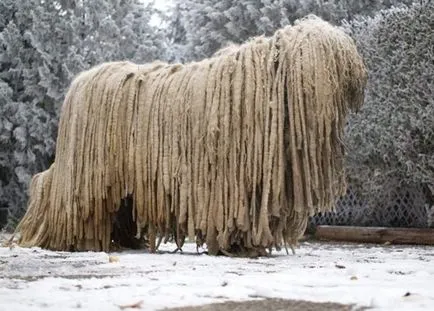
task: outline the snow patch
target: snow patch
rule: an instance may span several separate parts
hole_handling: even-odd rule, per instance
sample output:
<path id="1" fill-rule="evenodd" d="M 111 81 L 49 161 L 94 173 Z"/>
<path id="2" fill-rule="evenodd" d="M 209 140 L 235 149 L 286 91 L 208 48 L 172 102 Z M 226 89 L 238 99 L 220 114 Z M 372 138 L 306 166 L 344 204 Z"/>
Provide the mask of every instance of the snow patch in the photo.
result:
<path id="1" fill-rule="evenodd" d="M 348 245 L 320 243 L 302 243 L 296 255 L 287 255 L 283 252 L 273 254 L 272 258 L 246 259 L 198 255 L 194 244 L 185 244 L 183 254 L 168 254 L 177 246 L 167 243 L 161 249 L 167 253 L 151 254 L 141 251 L 132 251 L 110 254 L 117 257 L 118 261 L 109 263 L 109 254 L 90 252 L 80 253 L 56 252 L 33 248 L 0 248 L 0 310 L 78 310 L 119 310 L 119 306 L 143 301 L 142 310 L 156 310 L 168 307 L 190 306 L 230 300 L 240 301 L 258 298 L 278 298 L 306 300 L 316 302 L 332 302 L 373 307 L 377 310 L 434 310 L 434 292 L 431 285 L 434 278 L 433 247 L 425 247 Z"/>

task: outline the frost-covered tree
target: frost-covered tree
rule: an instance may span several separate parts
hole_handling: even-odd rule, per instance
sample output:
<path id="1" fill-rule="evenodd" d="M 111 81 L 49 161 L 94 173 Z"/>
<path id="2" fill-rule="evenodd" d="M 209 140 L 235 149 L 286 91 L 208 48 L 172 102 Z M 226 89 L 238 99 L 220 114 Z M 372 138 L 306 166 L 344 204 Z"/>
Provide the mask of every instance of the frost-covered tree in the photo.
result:
<path id="1" fill-rule="evenodd" d="M 271 15 L 276 14 L 278 18 L 272 18 L 263 14 L 260 10 L 264 8 L 264 1 L 252 0 L 237 1 L 229 0 L 218 1 L 214 0 L 199 1 L 193 0 L 181 1 L 176 8 L 179 10 L 180 5 L 183 9 L 181 19 L 178 14 L 174 14 L 176 18 L 180 18 L 181 26 L 186 30 L 185 45 L 186 59 L 197 59 L 207 57 L 211 55 L 220 48 L 230 42 L 239 43 L 252 36 L 263 33 L 270 34 L 276 27 L 280 26 L 281 18 L 278 12 L 274 12 L 271 8 L 268 13 Z"/>
<path id="2" fill-rule="evenodd" d="M 26 189 L 31 176 L 38 171 L 39 168 L 48 166 L 52 159 L 54 151 L 54 142 L 53 135 L 55 131 L 55 125 L 54 121 L 47 112 L 46 112 L 35 103 L 29 102 L 25 103 L 12 101 L 13 91 L 5 82 L 0 80 L 0 195 L 0 207 L 8 207 L 13 215 L 17 210 L 14 208 L 24 206 L 27 196 Z"/>
<path id="3" fill-rule="evenodd" d="M 158 29 L 148 24 L 152 16 L 155 12 L 151 4 L 145 5 L 139 0 L 95 0 L 91 1 L 81 1 L 76 5 L 73 13 L 76 20 L 74 27 L 75 32 L 79 35 L 80 42 L 76 44 L 78 54 L 83 55 L 87 63 L 93 64 L 109 60 L 122 60 L 126 59 L 138 62 L 148 62 L 160 57 L 161 49 L 163 42 L 162 34 Z"/>
<path id="4" fill-rule="evenodd" d="M 149 25 L 153 10 L 151 5 L 145 6 L 138 0 L 96 0 L 92 1 L 74 0 L 47 1 L 39 0 L 2 0 L 0 4 L 0 208 L 8 207 L 12 216 L 20 216 L 26 204 L 28 183 L 32 175 L 47 168 L 52 161 L 54 156 L 58 115 L 64 95 L 73 77 L 79 72 L 101 62 L 119 60 L 130 60 L 138 62 L 147 62 L 159 57 L 165 40 L 159 30 Z"/>
<path id="5" fill-rule="evenodd" d="M 70 0 L 65 8 L 53 2 L 42 1 L 33 11 L 33 22 L 29 35 L 32 41 L 32 46 L 36 48 L 44 66 L 40 70 L 44 86 L 59 106 L 68 85 L 75 74 L 96 64 L 107 61 L 122 60 L 130 60 L 138 62 L 147 62 L 159 57 L 163 39 L 156 29 L 150 26 L 149 22 L 153 13 L 151 5 L 146 7 L 138 0 L 111 0 L 75 1 L 75 4 Z"/>
<path id="6" fill-rule="evenodd" d="M 371 18 L 359 18 L 345 26 L 356 40 L 360 51 L 363 55 L 369 71 L 369 78 L 365 104 L 361 112 L 351 119 L 348 128 L 347 139 L 349 150 L 348 160 L 351 178 L 367 193 L 375 206 L 385 193 L 396 190 L 415 187 L 423 191 L 427 203 L 434 206 L 434 34 L 433 30 L 434 20 L 434 2 L 425 0 L 415 3 L 410 7 L 395 8 L 382 12 Z"/>
<path id="7" fill-rule="evenodd" d="M 38 167 L 46 167 L 51 160 L 54 150 L 54 121 L 44 106 L 48 97 L 45 93 L 37 78 L 39 66 L 35 61 L 37 51 L 32 45 L 28 30 L 32 20 L 31 11 L 32 7 L 30 2 L 23 1 L 18 3 L 11 1 L 6 1 L 1 4 L 7 7 L 6 11 L 1 10 L 2 20 L 2 26 L 0 34 L 0 165 L 0 185 L 2 194 L 0 198 L 0 207 L 8 207 L 14 215 L 14 208 L 24 206 L 27 195 L 26 191 L 28 182 L 32 174 L 36 173 Z M 25 10 L 29 11 L 26 15 Z"/>
<path id="8" fill-rule="evenodd" d="M 186 45 L 185 47 L 186 37 L 187 33 L 184 24 L 184 20 L 183 16 L 187 13 L 187 9 L 186 4 L 182 2 L 173 7 L 169 12 L 161 12 L 161 17 L 166 21 L 167 25 L 164 29 L 167 41 L 167 53 L 166 57 L 167 61 L 172 62 L 183 62 L 187 59 L 186 56 Z"/>
<path id="9" fill-rule="evenodd" d="M 410 0 L 319 0 L 211 0 L 174 0 L 177 4 L 183 8 L 179 27 L 186 29 L 185 46 L 185 59 L 197 59 L 208 57 L 222 47 L 231 42 L 240 43 L 253 36 L 262 35 L 270 35 L 277 29 L 292 23 L 296 20 L 309 14 L 315 14 L 335 24 L 339 24 L 342 19 L 351 19 L 358 14 L 371 15 L 380 9 L 387 8 L 394 4 L 401 2 L 412 2 Z M 179 10 L 179 6 L 175 6 L 175 10 Z M 177 19 L 180 15 L 174 14 Z"/>

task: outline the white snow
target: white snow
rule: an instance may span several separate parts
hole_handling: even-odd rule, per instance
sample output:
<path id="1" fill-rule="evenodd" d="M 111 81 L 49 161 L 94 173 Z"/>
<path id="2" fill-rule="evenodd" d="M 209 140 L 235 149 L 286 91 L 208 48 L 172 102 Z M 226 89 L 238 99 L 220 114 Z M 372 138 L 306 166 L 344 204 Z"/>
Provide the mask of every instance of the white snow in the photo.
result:
<path id="1" fill-rule="evenodd" d="M 198 255 L 194 244 L 185 244 L 183 254 L 150 254 L 142 251 L 115 253 L 75 253 L 47 251 L 36 248 L 0 248 L 0 310 L 26 311 L 33 310 L 119 310 L 119 306 L 143 301 L 142 310 L 155 310 L 167 307 L 187 306 L 232 300 L 248 300 L 265 297 L 295 299 L 324 302 L 354 303 L 360 306 L 370 306 L 377 310 L 434 310 L 434 291 L 432 285 L 434 281 L 433 247 L 375 246 L 304 242 L 297 250 L 296 255 L 288 255 L 284 252 L 276 253 L 270 258 L 246 259 Z M 162 250 L 169 251 L 177 248 L 172 244 L 162 245 Z M 109 263 L 109 256 L 113 256 L 118 262 Z"/>

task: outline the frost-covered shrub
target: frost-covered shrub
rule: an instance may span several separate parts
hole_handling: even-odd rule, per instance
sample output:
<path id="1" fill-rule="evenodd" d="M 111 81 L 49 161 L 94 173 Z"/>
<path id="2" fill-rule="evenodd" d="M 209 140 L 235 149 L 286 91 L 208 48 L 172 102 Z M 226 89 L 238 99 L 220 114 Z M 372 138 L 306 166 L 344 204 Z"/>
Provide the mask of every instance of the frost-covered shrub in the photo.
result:
<path id="1" fill-rule="evenodd" d="M 349 149 L 348 160 L 350 178 L 361 187 L 368 196 L 373 207 L 383 205 L 380 201 L 388 193 L 397 189 L 417 187 L 424 193 L 427 204 L 434 205 L 434 30 L 434 3 L 430 1 L 420 1 L 409 7 L 395 8 L 381 12 L 372 18 L 358 18 L 346 26 L 356 40 L 360 51 L 364 57 L 369 73 L 369 80 L 366 95 L 366 102 L 361 112 L 350 119 L 347 134 L 347 141 Z"/>

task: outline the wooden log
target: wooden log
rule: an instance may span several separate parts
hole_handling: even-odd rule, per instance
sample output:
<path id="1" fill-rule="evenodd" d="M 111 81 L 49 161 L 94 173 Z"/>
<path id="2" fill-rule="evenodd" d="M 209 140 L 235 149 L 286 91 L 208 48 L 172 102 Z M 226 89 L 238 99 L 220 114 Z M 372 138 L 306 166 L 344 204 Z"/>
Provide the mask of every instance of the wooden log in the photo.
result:
<path id="1" fill-rule="evenodd" d="M 376 227 L 364 227 L 342 226 L 316 226 L 315 238 L 320 240 L 333 241 L 339 241 L 363 243 L 379 243 L 402 244 L 425 245 L 434 245 L 434 229 L 424 228 L 398 228 Z"/>

